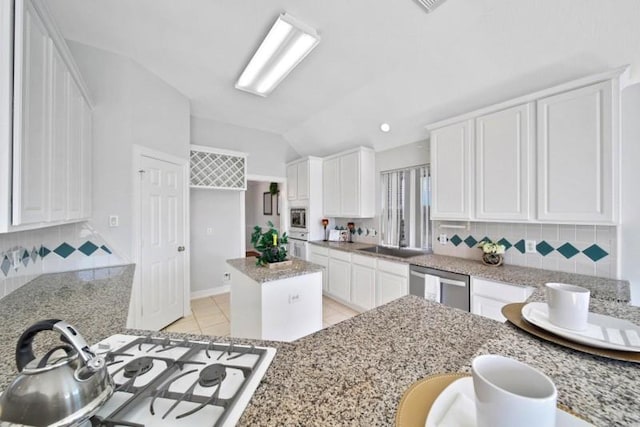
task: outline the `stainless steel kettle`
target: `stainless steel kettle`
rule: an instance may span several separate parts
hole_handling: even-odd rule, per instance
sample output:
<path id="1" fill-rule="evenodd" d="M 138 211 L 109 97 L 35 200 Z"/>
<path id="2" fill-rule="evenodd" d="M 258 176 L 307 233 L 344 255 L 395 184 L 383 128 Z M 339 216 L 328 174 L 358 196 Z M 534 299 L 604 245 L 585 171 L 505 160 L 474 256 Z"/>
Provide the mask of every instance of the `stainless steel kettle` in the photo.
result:
<path id="1" fill-rule="evenodd" d="M 74 327 L 63 321 L 52 319 L 37 322 L 25 331 L 18 340 L 16 351 L 16 364 L 20 374 L 0 397 L 0 421 L 37 426 L 75 426 L 85 421 L 94 414 L 114 392 L 114 383 L 107 369 L 105 359 L 91 352 L 86 342 Z M 34 355 L 32 345 L 34 337 L 40 332 L 48 330 L 61 332 L 61 340 L 65 343 L 48 351 L 41 359 L 37 360 Z M 53 356 L 62 350 L 67 354 L 60 358 Z"/>

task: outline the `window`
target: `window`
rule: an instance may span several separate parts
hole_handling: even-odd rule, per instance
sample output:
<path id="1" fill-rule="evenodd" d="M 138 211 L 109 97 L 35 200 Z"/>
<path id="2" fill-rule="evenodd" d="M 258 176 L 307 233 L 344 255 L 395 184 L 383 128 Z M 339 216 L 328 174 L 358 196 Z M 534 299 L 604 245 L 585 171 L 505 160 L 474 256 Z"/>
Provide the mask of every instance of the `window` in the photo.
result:
<path id="1" fill-rule="evenodd" d="M 430 192 L 430 185 L 429 164 L 417 167 L 381 173 L 382 186 L 382 205 L 381 234 L 382 244 L 386 245 L 424 249 L 431 249 L 431 225 L 429 220 Z"/>

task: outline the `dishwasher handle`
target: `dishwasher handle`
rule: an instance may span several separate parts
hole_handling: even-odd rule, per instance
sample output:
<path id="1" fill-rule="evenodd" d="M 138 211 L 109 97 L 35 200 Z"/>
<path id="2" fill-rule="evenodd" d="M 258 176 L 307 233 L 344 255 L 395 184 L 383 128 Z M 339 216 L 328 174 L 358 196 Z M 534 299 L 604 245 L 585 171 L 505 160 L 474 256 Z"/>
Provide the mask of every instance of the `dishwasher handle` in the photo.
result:
<path id="1" fill-rule="evenodd" d="M 450 285 L 462 287 L 466 287 L 467 286 L 466 282 L 448 279 L 444 278 L 440 278 L 440 283 L 444 285 Z"/>

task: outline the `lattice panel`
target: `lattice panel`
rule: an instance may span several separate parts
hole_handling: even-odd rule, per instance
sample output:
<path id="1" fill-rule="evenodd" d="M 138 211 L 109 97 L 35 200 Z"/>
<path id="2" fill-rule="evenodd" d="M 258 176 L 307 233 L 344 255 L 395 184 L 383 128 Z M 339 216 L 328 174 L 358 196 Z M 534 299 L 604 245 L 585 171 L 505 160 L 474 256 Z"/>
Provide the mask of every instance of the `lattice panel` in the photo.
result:
<path id="1" fill-rule="evenodd" d="M 190 169 L 191 171 L 190 184 L 193 187 L 223 189 L 246 190 L 245 158 L 243 157 L 224 154 L 192 150 L 190 154 Z"/>

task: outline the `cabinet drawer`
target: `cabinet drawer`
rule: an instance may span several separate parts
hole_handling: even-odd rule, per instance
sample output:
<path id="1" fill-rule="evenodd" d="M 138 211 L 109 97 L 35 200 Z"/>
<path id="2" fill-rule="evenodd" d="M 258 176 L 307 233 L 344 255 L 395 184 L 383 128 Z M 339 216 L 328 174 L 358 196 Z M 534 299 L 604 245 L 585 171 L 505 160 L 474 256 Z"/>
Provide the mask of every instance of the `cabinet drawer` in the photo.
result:
<path id="1" fill-rule="evenodd" d="M 311 253 L 324 256 L 328 256 L 329 254 L 329 249 L 325 247 L 318 246 L 313 244 L 310 244 L 309 246 Z"/>
<path id="2" fill-rule="evenodd" d="M 378 262 L 378 270 L 404 277 L 408 277 L 409 270 L 408 265 L 409 264 L 397 263 L 379 259 Z"/>
<path id="3" fill-rule="evenodd" d="M 367 267 L 374 268 L 376 267 L 376 259 L 373 257 L 366 256 L 354 254 L 352 256 L 352 263 L 355 264 Z"/>
<path id="4" fill-rule="evenodd" d="M 349 262 L 351 262 L 351 254 L 348 252 L 338 250 L 330 249 L 329 252 L 329 257 L 335 259 L 343 260 Z"/>
<path id="5" fill-rule="evenodd" d="M 508 302 L 524 302 L 533 292 L 533 288 L 529 287 L 513 285 L 481 279 L 472 278 L 472 291 L 473 295 L 481 295 L 496 300 Z"/>

